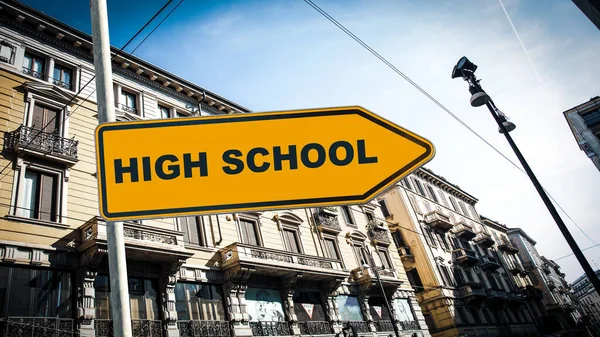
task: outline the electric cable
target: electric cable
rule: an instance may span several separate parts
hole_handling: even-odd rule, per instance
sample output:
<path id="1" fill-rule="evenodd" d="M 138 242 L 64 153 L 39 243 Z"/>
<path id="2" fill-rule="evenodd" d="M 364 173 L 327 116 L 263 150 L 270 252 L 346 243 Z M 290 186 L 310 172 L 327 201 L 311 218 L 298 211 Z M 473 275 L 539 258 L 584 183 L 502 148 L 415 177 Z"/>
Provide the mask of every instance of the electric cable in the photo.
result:
<path id="1" fill-rule="evenodd" d="M 453 118 L 459 123 L 511 164 L 524 174 L 527 174 L 524 170 L 511 160 L 468 125 L 425 90 L 421 87 L 409 77 L 397 68 L 390 62 L 349 30 L 311 0 L 302 0 L 305 2 L 344 32 L 381 61 L 399 75 L 416 89 Z M 593 243 L 596 243 L 568 214 L 552 196 L 546 189 L 542 187 L 549 197 L 568 218 L 585 237 Z"/>

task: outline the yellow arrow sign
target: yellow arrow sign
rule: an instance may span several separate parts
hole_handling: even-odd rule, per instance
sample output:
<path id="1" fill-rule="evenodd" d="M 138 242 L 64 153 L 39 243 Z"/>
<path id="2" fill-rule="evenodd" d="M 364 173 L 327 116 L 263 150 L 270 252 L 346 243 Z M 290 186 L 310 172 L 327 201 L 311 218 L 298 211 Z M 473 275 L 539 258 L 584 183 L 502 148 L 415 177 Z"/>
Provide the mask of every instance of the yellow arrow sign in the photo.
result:
<path id="1" fill-rule="evenodd" d="M 323 109 L 244 114 L 221 116 L 109 123 L 100 125 L 96 130 L 96 154 L 97 158 L 100 214 L 107 220 L 122 220 L 245 211 L 365 203 L 434 157 L 434 147 L 429 141 L 382 118 L 361 107 L 340 107 Z"/>

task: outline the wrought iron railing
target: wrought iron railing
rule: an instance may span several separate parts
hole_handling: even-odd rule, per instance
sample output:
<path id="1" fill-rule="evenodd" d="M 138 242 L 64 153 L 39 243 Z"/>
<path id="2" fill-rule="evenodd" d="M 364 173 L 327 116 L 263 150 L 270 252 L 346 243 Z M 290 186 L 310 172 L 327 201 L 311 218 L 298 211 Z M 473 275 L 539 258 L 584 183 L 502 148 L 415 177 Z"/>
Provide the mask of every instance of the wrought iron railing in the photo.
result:
<path id="1" fill-rule="evenodd" d="M 374 321 L 376 329 L 378 332 L 390 331 L 394 331 L 394 329 L 392 321 L 388 320 L 379 320 L 381 321 Z"/>
<path id="2" fill-rule="evenodd" d="M 484 246 L 490 246 L 494 244 L 494 241 L 489 233 L 481 232 L 477 234 L 473 240 L 474 242 Z"/>
<path id="3" fill-rule="evenodd" d="M 120 104 L 119 106 L 121 110 L 122 110 L 129 113 L 136 114 L 137 116 L 137 109 L 133 107 L 129 106 L 125 104 Z"/>
<path id="4" fill-rule="evenodd" d="M 163 337 L 162 322 L 157 320 L 132 320 L 132 337 Z M 115 337 L 113 328 L 113 324 L 112 320 L 100 319 L 94 319 L 95 329 L 95 337 Z"/>
<path id="5" fill-rule="evenodd" d="M 23 67 L 22 70 L 23 73 L 30 76 L 40 79 L 44 80 L 44 74 L 41 72 L 35 71 L 32 69 L 25 67 Z"/>
<path id="6" fill-rule="evenodd" d="M 78 153 L 78 141 L 73 139 L 69 139 L 58 136 L 55 132 L 43 132 L 32 127 L 22 125 L 14 131 L 7 133 L 7 142 L 6 146 L 16 150 L 20 147 L 66 157 L 70 159 L 76 160 Z"/>
<path id="7" fill-rule="evenodd" d="M 298 326 L 302 335 L 310 335 L 329 334 L 333 332 L 331 325 L 328 321 L 305 321 L 303 322 L 298 322 Z"/>
<path id="8" fill-rule="evenodd" d="M 418 322 L 416 321 L 400 321 L 400 325 L 403 331 L 404 330 L 420 330 L 420 326 Z"/>
<path id="9" fill-rule="evenodd" d="M 75 332 L 74 320 L 50 317 L 7 317 L 9 318 L 0 320 L 0 337 L 31 337 L 43 336 L 54 337 L 70 337 L 79 336 Z"/>
<path id="10" fill-rule="evenodd" d="M 363 333 L 370 332 L 370 329 L 368 323 L 364 321 L 346 321 L 342 324 L 346 327 L 352 327 L 358 333 Z"/>
<path id="11" fill-rule="evenodd" d="M 380 242 L 389 243 L 391 243 L 391 239 L 389 235 L 387 230 L 382 222 L 378 220 L 371 220 L 367 225 L 369 229 L 368 232 L 371 238 L 376 240 Z"/>
<path id="12" fill-rule="evenodd" d="M 459 249 L 455 249 L 452 253 L 453 260 L 460 262 L 475 262 L 479 261 L 479 259 L 475 252 L 473 250 L 464 248 L 457 248 Z"/>
<path id="13" fill-rule="evenodd" d="M 291 331 L 290 326 L 288 322 L 280 321 L 262 321 L 260 322 L 250 322 L 250 326 L 252 331 L 252 336 L 287 336 L 291 335 Z"/>
<path id="14" fill-rule="evenodd" d="M 178 320 L 177 323 L 180 337 L 229 337 L 231 333 L 230 330 L 230 326 L 229 322 L 221 321 L 190 321 Z"/>
<path id="15" fill-rule="evenodd" d="M 59 79 L 52 78 L 52 82 L 53 84 L 69 90 L 73 89 L 72 88 L 72 84 L 67 82 L 64 82 Z"/>
<path id="16" fill-rule="evenodd" d="M 338 216 L 336 215 L 337 211 L 334 207 L 325 207 L 315 214 L 315 217 L 319 226 L 321 226 L 321 229 L 328 229 L 336 231 L 342 231 L 338 220 Z"/>

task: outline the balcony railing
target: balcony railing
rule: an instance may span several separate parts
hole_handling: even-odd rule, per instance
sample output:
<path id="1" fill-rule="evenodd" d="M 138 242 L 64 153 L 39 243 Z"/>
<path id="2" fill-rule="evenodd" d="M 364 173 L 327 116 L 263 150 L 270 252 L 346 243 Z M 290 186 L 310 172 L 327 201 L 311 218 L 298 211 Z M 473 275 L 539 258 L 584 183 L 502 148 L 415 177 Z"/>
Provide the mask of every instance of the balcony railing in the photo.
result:
<path id="1" fill-rule="evenodd" d="M 498 261 L 495 257 L 485 255 L 481 257 L 480 258 L 480 267 L 483 269 L 490 270 L 494 270 L 499 269 L 500 265 Z"/>
<path id="2" fill-rule="evenodd" d="M 138 110 L 134 107 L 129 106 L 125 104 L 119 104 L 119 107 L 122 111 L 137 115 Z"/>
<path id="3" fill-rule="evenodd" d="M 449 217 L 437 211 L 433 211 L 428 213 L 424 216 L 424 222 L 431 226 L 435 228 L 439 228 L 443 230 L 447 230 L 451 229 L 453 225 L 450 221 Z"/>
<path id="4" fill-rule="evenodd" d="M 455 223 L 453 230 L 453 231 L 457 237 L 461 237 L 465 239 L 469 240 L 473 239 L 476 235 L 473 231 L 471 226 L 467 224 L 465 220 L 460 220 L 459 222 Z"/>
<path id="5" fill-rule="evenodd" d="M 73 163 L 77 162 L 78 150 L 78 140 L 64 138 L 59 136 L 53 132 L 43 132 L 32 127 L 21 125 L 15 130 L 7 133 L 7 142 L 6 147 L 11 149 L 16 152 L 25 151 L 46 157 L 50 155 L 69 162 Z"/>
<path id="6" fill-rule="evenodd" d="M 53 84 L 66 89 L 69 90 L 73 89 L 72 88 L 72 84 L 67 82 L 64 82 L 59 79 L 52 78 L 52 82 Z"/>
<path id="7" fill-rule="evenodd" d="M 30 76 L 40 79 L 44 80 L 44 74 L 41 72 L 35 71 L 29 68 L 25 67 L 23 67 L 22 70 L 23 73 Z"/>
<path id="8" fill-rule="evenodd" d="M 459 288 L 459 297 L 463 297 L 469 301 L 486 298 L 485 297 L 487 296 L 485 292 L 480 283 L 473 282 L 469 282 L 471 283 L 464 285 Z"/>
<path id="9" fill-rule="evenodd" d="M 498 243 L 498 248 L 507 252 L 512 253 L 516 253 L 518 252 L 518 248 L 512 245 L 512 243 L 508 240 L 503 240 L 505 239 L 501 240 L 499 244 Z"/>
<path id="10" fill-rule="evenodd" d="M 388 320 L 382 320 L 378 321 L 373 322 L 375 323 L 376 331 L 381 332 L 394 331 L 394 329 L 392 321 Z"/>
<path id="11" fill-rule="evenodd" d="M 458 263 L 463 263 L 472 265 L 478 263 L 479 259 L 474 251 L 464 248 L 457 248 L 459 249 L 455 249 L 452 253 L 453 260 Z"/>
<path id="12" fill-rule="evenodd" d="M 486 292 L 489 300 L 493 300 L 497 301 L 499 300 L 503 300 L 507 299 L 507 294 L 505 291 L 498 289 L 487 289 Z"/>
<path id="13" fill-rule="evenodd" d="M 403 246 L 399 248 L 398 249 L 398 253 L 399 251 L 402 261 L 403 261 L 407 260 L 413 262 L 415 261 L 411 248 L 408 246 Z"/>
<path id="14" fill-rule="evenodd" d="M 303 322 L 298 322 L 298 326 L 302 335 L 312 335 L 329 334 L 333 333 L 332 327 L 328 321 L 305 321 Z"/>
<path id="15" fill-rule="evenodd" d="M 473 240 L 476 243 L 482 246 L 486 247 L 490 247 L 495 243 L 491 236 L 487 233 L 483 232 L 481 232 L 477 234 Z"/>
<path id="16" fill-rule="evenodd" d="M 250 322 L 250 326 L 252 331 L 252 336 L 288 336 L 292 334 L 289 323 L 282 321 L 262 321 L 260 322 Z"/>
<path id="17" fill-rule="evenodd" d="M 157 320 L 132 320 L 132 337 L 163 337 L 162 321 Z M 115 337 L 113 329 L 113 324 L 112 320 L 100 319 L 94 319 L 95 329 L 95 337 Z"/>
<path id="18" fill-rule="evenodd" d="M 391 243 L 391 240 L 387 230 L 383 222 L 376 220 L 372 220 L 367 224 L 369 236 L 379 242 L 387 243 Z"/>
<path id="19" fill-rule="evenodd" d="M 347 321 L 343 322 L 343 327 L 348 328 L 353 328 L 356 333 L 366 333 L 371 332 L 368 323 L 364 321 Z"/>
<path id="20" fill-rule="evenodd" d="M 517 274 L 525 274 L 527 273 L 523 267 L 518 263 L 508 263 L 507 267 L 509 271 L 516 275 Z"/>
<path id="21" fill-rule="evenodd" d="M 338 220 L 337 211 L 336 207 L 324 207 L 319 209 L 319 210 L 315 215 L 316 220 L 319 227 L 321 231 L 325 230 L 326 231 L 332 231 L 338 233 L 342 230 Z"/>
<path id="22" fill-rule="evenodd" d="M 27 337 L 32 336 L 65 337 L 71 337 L 80 336 L 75 332 L 74 319 L 64 319 L 52 317 L 8 317 L 8 318 L 0 320 L 0 337 Z"/>
<path id="23" fill-rule="evenodd" d="M 400 325 L 403 331 L 404 330 L 419 330 L 421 329 L 419 323 L 416 321 L 400 321 Z"/>
<path id="24" fill-rule="evenodd" d="M 230 323 L 223 321 L 188 321 L 178 320 L 177 323 L 180 337 L 230 337 L 231 334 L 230 329 Z"/>

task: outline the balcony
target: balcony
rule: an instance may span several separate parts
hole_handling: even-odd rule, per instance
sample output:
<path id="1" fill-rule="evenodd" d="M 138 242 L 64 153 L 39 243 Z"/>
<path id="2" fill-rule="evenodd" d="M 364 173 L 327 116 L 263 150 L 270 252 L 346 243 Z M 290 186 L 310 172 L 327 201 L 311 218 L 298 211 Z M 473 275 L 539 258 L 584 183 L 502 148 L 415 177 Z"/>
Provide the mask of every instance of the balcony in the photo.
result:
<path id="1" fill-rule="evenodd" d="M 290 272 L 302 272 L 305 278 L 309 278 L 318 279 L 336 277 L 348 277 L 348 273 L 342 269 L 341 261 L 327 258 L 295 253 L 274 249 L 238 243 L 234 243 L 220 250 L 222 270 L 241 267 L 254 269 L 258 273 L 264 273 L 274 276 L 285 276 L 290 274 Z"/>
<path id="2" fill-rule="evenodd" d="M 337 209 L 334 207 L 323 207 L 318 210 L 314 215 L 318 228 L 321 232 L 325 231 L 326 232 L 332 232 L 337 234 L 341 231 L 341 227 L 339 223 L 338 218 Z"/>
<path id="3" fill-rule="evenodd" d="M 508 297 L 507 298 L 507 294 L 504 290 L 498 289 L 488 289 L 486 290 L 487 296 L 487 300 L 492 303 L 504 303 L 504 302 Z"/>
<path id="4" fill-rule="evenodd" d="M 0 320 L 0 336 L 5 337 L 20 336 L 18 337 L 39 336 L 47 336 L 74 337 L 80 335 L 74 331 L 76 331 L 74 321 L 73 319 L 64 319 L 53 317 L 15 317 L 9 316 L 8 318 Z"/>
<path id="5" fill-rule="evenodd" d="M 388 320 L 381 320 L 379 321 L 375 321 L 375 327 L 377 332 L 387 332 L 394 331 L 394 329 L 392 321 Z"/>
<path id="6" fill-rule="evenodd" d="M 476 243 L 482 246 L 487 248 L 493 246 L 495 242 L 494 241 L 490 235 L 484 232 L 481 232 L 477 234 L 473 240 Z"/>
<path id="7" fill-rule="evenodd" d="M 508 270 L 515 275 L 519 274 L 522 275 L 526 275 L 527 273 L 523 267 L 520 264 L 516 263 L 508 263 L 507 266 Z"/>
<path id="8" fill-rule="evenodd" d="M 298 326 L 302 335 L 311 335 L 331 334 L 333 333 L 333 329 L 328 321 L 305 321 L 303 322 L 298 322 Z M 180 336 L 183 337 L 185 336 Z"/>
<path id="9" fill-rule="evenodd" d="M 364 321 L 344 321 L 342 324 L 344 328 L 348 328 L 352 330 L 357 333 L 369 333 L 371 332 L 368 323 Z"/>
<path id="10" fill-rule="evenodd" d="M 521 293 L 524 295 L 529 299 L 536 299 L 538 300 L 543 299 L 543 294 L 541 290 L 535 287 L 529 285 L 524 288 L 521 289 Z"/>
<path id="11" fill-rule="evenodd" d="M 45 76 L 44 75 L 42 72 L 35 71 L 29 68 L 25 67 L 23 67 L 22 70 L 23 73 L 27 75 L 31 76 L 35 78 L 43 80 Z"/>
<path id="12" fill-rule="evenodd" d="M 444 230 L 448 230 L 452 228 L 453 226 L 451 222 L 450 221 L 449 217 L 437 211 L 433 211 L 428 213 L 424 216 L 424 222 L 434 228 L 438 228 Z"/>
<path id="13" fill-rule="evenodd" d="M 374 268 L 368 267 L 366 268 L 362 266 L 352 270 L 349 279 L 359 284 L 368 284 L 374 282 L 376 282 L 377 278 Z M 394 270 L 384 269 L 378 268 L 377 271 L 383 283 L 401 284 L 403 282 L 398 279 L 396 274 Z"/>
<path id="14" fill-rule="evenodd" d="M 480 268 L 484 270 L 488 270 L 492 271 L 497 269 L 501 266 L 500 265 L 498 261 L 495 257 L 487 256 L 489 255 L 485 255 L 480 258 Z"/>
<path id="15" fill-rule="evenodd" d="M 559 311 L 568 312 L 572 312 L 574 309 L 572 304 L 556 302 L 554 301 L 544 301 L 544 304 L 546 311 L 551 312 L 561 312 Z"/>
<path id="16" fill-rule="evenodd" d="M 518 248 L 513 245 L 509 240 L 501 240 L 499 244 L 498 243 L 498 248 L 508 253 L 516 253 L 518 252 Z"/>
<path id="17" fill-rule="evenodd" d="M 486 298 L 486 293 L 482 287 L 480 283 L 474 282 L 470 282 L 469 284 L 461 286 L 458 290 L 459 297 L 464 298 L 468 303 L 480 301 Z"/>
<path id="18" fill-rule="evenodd" d="M 547 283 L 548 288 L 551 290 L 555 289 L 556 287 L 556 283 L 554 281 L 550 280 Z"/>
<path id="19" fill-rule="evenodd" d="M 400 321 L 399 323 L 403 331 L 410 330 L 419 330 L 421 329 L 418 322 L 416 321 Z"/>
<path id="20" fill-rule="evenodd" d="M 177 264 L 194 255 L 184 247 L 183 238 L 183 233 L 159 228 L 151 227 L 129 222 L 125 222 L 123 231 L 127 258 L 133 260 L 144 261 L 164 264 L 166 266 L 171 263 Z M 106 224 L 102 218 L 98 217 L 94 217 L 79 228 L 81 244 L 77 249 L 86 255 L 95 251 L 106 251 L 107 247 Z"/>
<path id="21" fill-rule="evenodd" d="M 64 138 L 59 136 L 55 133 L 42 132 L 31 127 L 22 125 L 12 132 L 7 132 L 5 136 L 5 149 L 9 149 L 17 153 L 23 153 L 66 164 L 71 166 L 78 162 L 78 140 Z"/>
<path id="22" fill-rule="evenodd" d="M 132 337 L 162 337 L 162 322 L 159 320 L 132 320 Z M 113 329 L 113 324 L 112 320 L 102 319 L 94 319 L 94 325 L 96 336 L 107 337 L 115 337 Z"/>
<path id="23" fill-rule="evenodd" d="M 231 334 L 230 329 L 230 323 L 225 321 L 190 321 L 178 320 L 177 323 L 178 328 L 180 337 L 230 337 Z"/>
<path id="24" fill-rule="evenodd" d="M 397 249 L 400 255 L 402 261 L 405 262 L 403 261 L 415 262 L 415 260 L 410 247 L 408 246 L 403 246 Z"/>
<path id="25" fill-rule="evenodd" d="M 280 321 L 263 321 L 261 322 L 250 322 L 250 327 L 252 332 L 252 336 L 288 336 L 293 335 L 290 328 L 290 324 L 288 322 Z"/>
<path id="26" fill-rule="evenodd" d="M 465 220 L 461 219 L 460 221 L 455 223 L 453 230 L 454 234 L 458 237 L 465 238 L 463 239 L 469 240 L 473 239 L 476 235 L 477 234 L 473 232 L 471 225 L 468 224 Z"/>
<path id="27" fill-rule="evenodd" d="M 391 239 L 389 235 L 386 227 L 383 222 L 376 220 L 372 220 L 367 223 L 368 233 L 372 240 L 374 240 L 376 245 L 378 241 L 379 242 L 387 244 L 391 244 Z"/>
<path id="28" fill-rule="evenodd" d="M 455 249 L 452 253 L 452 257 L 454 262 L 457 263 L 469 265 L 474 265 L 478 263 L 480 261 L 475 252 L 469 249 L 461 248 L 457 248 L 459 249 Z"/>
<path id="29" fill-rule="evenodd" d="M 138 115 L 138 110 L 134 107 L 129 106 L 125 104 L 119 104 L 118 107 L 121 111 L 129 113 L 134 115 Z"/>
<path id="30" fill-rule="evenodd" d="M 551 272 L 549 266 L 547 264 L 543 264 L 542 266 L 542 270 L 543 270 L 545 274 L 549 275 Z"/>

